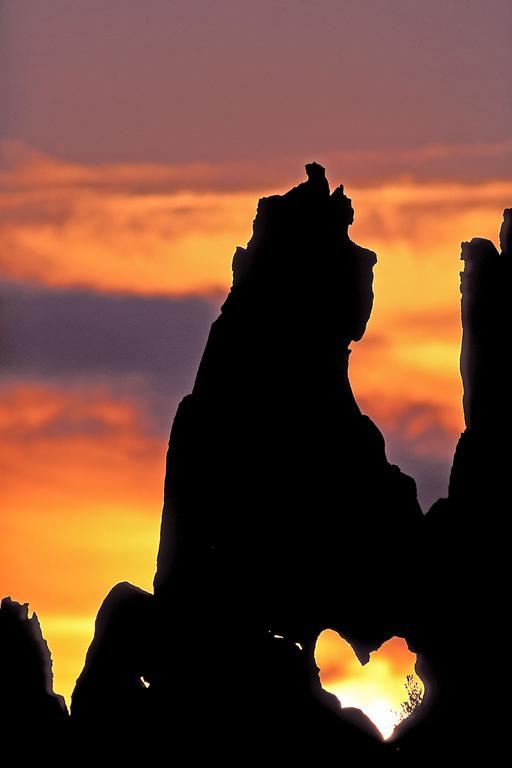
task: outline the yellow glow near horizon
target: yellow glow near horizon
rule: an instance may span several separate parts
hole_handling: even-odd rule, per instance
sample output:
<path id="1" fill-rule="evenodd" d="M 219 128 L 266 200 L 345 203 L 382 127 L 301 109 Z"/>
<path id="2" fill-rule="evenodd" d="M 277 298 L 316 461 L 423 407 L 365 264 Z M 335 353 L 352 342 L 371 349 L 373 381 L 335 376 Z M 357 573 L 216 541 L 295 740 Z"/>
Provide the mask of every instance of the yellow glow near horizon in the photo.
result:
<path id="1" fill-rule="evenodd" d="M 315 658 L 320 670 L 320 677 L 323 688 L 332 693 L 339 699 L 342 707 L 354 707 L 362 710 L 372 721 L 386 739 L 391 736 L 395 727 L 403 718 L 402 704 L 408 699 L 406 684 L 408 675 L 412 675 L 414 682 L 423 693 L 424 685 L 413 669 L 417 657 L 409 650 L 406 642 L 401 638 L 393 637 L 370 655 L 370 660 L 365 666 L 361 665 L 349 643 L 333 630 L 325 630 L 318 638 L 315 650 Z"/>

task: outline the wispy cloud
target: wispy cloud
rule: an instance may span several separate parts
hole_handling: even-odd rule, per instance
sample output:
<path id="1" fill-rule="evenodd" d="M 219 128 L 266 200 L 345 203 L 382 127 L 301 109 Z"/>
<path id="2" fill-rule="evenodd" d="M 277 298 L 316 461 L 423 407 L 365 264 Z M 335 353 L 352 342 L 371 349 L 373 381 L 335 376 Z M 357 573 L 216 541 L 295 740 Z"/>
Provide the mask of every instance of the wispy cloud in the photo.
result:
<path id="1" fill-rule="evenodd" d="M 510 168 L 512 161 L 512 137 L 506 140 L 455 144 L 431 144 L 412 148 L 358 149 L 321 152 L 313 157 L 289 154 L 267 159 L 169 163 L 162 162 L 86 163 L 60 159 L 34 149 L 15 139 L 0 139 L 0 186 L 13 192 L 45 190 L 47 192 L 70 189 L 130 195 L 167 195 L 187 192 L 227 194 L 283 189 L 295 182 L 305 163 L 314 159 L 326 165 L 331 176 L 356 186 L 380 186 L 394 182 L 442 182 L 468 185 L 490 181 L 510 181 Z"/>
<path id="2" fill-rule="evenodd" d="M 231 281 L 230 258 L 236 246 L 248 242 L 258 196 L 284 189 L 303 175 L 302 162 L 292 163 L 287 168 L 254 166 L 209 166 L 120 165 L 98 166 L 70 163 L 10 147 L 1 177 L 0 268 L 10 279 L 33 280 L 52 285 L 93 287 L 102 290 L 179 294 L 225 290 Z M 495 177 L 468 184 L 455 180 L 411 180 L 410 176 L 380 183 L 355 177 L 348 188 L 357 210 L 353 236 L 378 251 L 381 263 L 395 264 L 392 283 L 380 290 L 380 299 L 389 302 L 407 301 L 412 259 L 417 276 L 424 262 L 420 288 L 435 301 L 446 299 L 446 270 L 441 262 L 448 254 L 457 272 L 455 252 L 459 242 L 472 234 L 496 237 L 500 209 L 511 203 L 512 185 L 511 181 Z M 332 183 L 349 182 L 349 155 L 329 162 L 328 169 Z M 243 186 L 228 180 L 244 179 Z"/>

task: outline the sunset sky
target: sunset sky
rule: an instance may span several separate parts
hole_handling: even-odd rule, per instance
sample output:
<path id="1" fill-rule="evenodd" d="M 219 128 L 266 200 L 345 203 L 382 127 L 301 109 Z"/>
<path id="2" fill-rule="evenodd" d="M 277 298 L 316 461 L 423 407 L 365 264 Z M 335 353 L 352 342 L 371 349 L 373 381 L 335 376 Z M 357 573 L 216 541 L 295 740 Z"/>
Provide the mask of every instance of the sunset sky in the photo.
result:
<path id="1" fill-rule="evenodd" d="M 151 589 L 160 519 L 166 442 L 177 403 L 190 388 L 207 334 L 230 283 L 231 258 L 237 244 L 246 245 L 259 196 L 285 190 L 304 179 L 304 163 L 314 160 L 325 165 L 332 186 L 343 182 L 357 212 L 351 238 L 377 252 L 374 311 L 364 340 L 352 346 L 351 379 L 358 402 L 384 432 L 389 459 L 416 478 L 423 510 L 446 491 L 452 453 L 463 424 L 458 366 L 460 241 L 478 235 L 496 240 L 503 207 L 512 205 L 511 0 L 331 0 L 270 2 L 169 0 L 2 0 L 0 10 L 0 594 L 27 603 L 37 612 L 54 658 L 55 689 L 69 697 L 92 633 L 94 617 L 106 592 L 121 579 Z M 402 680 L 407 660 L 396 642 L 379 653 L 390 661 L 380 678 L 381 694 Z"/>

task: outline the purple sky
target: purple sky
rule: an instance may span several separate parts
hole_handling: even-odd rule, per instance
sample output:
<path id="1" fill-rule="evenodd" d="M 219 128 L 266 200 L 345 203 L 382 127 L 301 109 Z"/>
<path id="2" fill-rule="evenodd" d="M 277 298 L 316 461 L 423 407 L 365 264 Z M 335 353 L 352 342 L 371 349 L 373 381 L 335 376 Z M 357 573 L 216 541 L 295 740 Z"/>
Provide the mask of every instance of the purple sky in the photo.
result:
<path id="1" fill-rule="evenodd" d="M 30 146 L 55 156 L 89 162 L 146 161 L 178 162 L 271 159 L 293 154 L 309 156 L 337 151 L 406 149 L 428 145 L 500 142 L 509 137 L 512 114 L 510 95 L 512 4 L 509 0 L 432 0 L 420 3 L 409 0 L 333 0 L 268 2 L 169 0 L 62 0 L 29 2 L 3 0 L 1 7 L 0 101 L 2 108 L 0 135 L 23 141 Z"/>

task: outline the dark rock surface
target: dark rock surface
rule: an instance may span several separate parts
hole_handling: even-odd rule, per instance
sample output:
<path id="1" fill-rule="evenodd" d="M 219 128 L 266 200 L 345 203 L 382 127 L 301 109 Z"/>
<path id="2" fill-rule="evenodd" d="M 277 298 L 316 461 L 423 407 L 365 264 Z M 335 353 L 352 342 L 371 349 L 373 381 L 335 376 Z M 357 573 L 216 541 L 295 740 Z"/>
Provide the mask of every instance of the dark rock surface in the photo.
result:
<path id="1" fill-rule="evenodd" d="M 97 615 L 93 640 L 88 650 L 84 668 L 77 681 L 72 696 L 72 718 L 78 722 L 108 722 L 113 716 L 120 721 L 149 722 L 152 713 L 147 693 L 147 679 L 152 677 L 152 657 L 151 648 L 154 643 L 155 632 L 154 619 L 154 601 L 152 595 L 126 582 L 115 586 L 106 597 Z"/>
<path id="2" fill-rule="evenodd" d="M 362 658 L 398 628 L 395 623 L 403 620 L 404 606 L 383 605 L 375 586 L 386 572 L 389 585 L 401 583 L 400 555 L 422 519 L 413 481 L 387 462 L 382 434 L 357 406 L 348 380 L 349 345 L 363 336 L 371 311 L 374 253 L 353 243 L 347 234 L 354 217 L 351 202 L 340 187 L 330 194 L 323 168 L 314 163 L 307 166 L 308 180 L 284 195 L 260 200 L 251 241 L 234 255 L 234 285 L 210 333 L 192 394 L 184 399 L 177 412 L 170 440 L 155 595 L 161 602 L 179 600 L 180 591 L 197 590 L 197 599 L 203 599 L 205 587 L 215 592 L 220 611 L 237 606 L 237 621 L 243 620 L 308 647 L 322 628 L 333 625 L 352 641 Z M 348 584 L 340 578 L 340 570 L 356 575 Z"/>
<path id="3" fill-rule="evenodd" d="M 341 186 L 331 194 L 322 166 L 307 165 L 308 180 L 284 195 L 260 200 L 252 238 L 246 249 L 237 248 L 233 262 L 233 286 L 210 333 L 192 393 L 181 402 L 173 424 L 167 461 L 164 504 L 154 601 L 125 584 L 117 586 L 103 604 L 86 664 L 73 696 L 72 715 L 75 720 L 121 716 L 139 721 L 142 701 L 153 720 L 170 718 L 174 733 L 206 732 L 226 748 L 235 730 L 249 742 L 276 743 L 297 751 L 318 743 L 373 753 L 382 743 L 376 729 L 361 712 L 341 709 L 336 699 L 321 689 L 313 653 L 317 635 L 326 627 L 335 628 L 352 642 L 362 661 L 390 635 L 406 633 L 414 612 L 411 596 L 415 585 L 402 584 L 401 555 L 417 534 L 422 518 L 413 481 L 387 462 L 382 433 L 357 407 L 348 378 L 349 344 L 362 338 L 372 309 L 374 253 L 353 243 L 347 235 L 354 211 Z M 151 627 L 151 641 L 141 636 L 140 627 Z M 383 603 L 383 588 L 395 597 Z"/>
<path id="4" fill-rule="evenodd" d="M 64 721 L 68 715 L 64 699 L 53 692 L 52 660 L 48 646 L 43 636 L 37 615 L 28 616 L 28 604 L 20 604 L 5 596 L 0 605 L 0 721 L 3 728 L 34 726 L 40 723 Z"/>
<path id="5" fill-rule="evenodd" d="M 508 711 L 505 699 L 509 680 L 500 639 L 508 634 L 509 570 L 510 451 L 507 440 L 512 428 L 509 400 L 508 350 L 512 331 L 508 295 L 511 283 L 511 210 L 507 209 L 500 234 L 501 252 L 488 240 L 478 238 L 462 243 L 461 308 L 463 331 L 461 366 L 464 389 L 463 402 L 466 428 L 457 445 L 450 480 L 448 498 L 439 500 L 426 515 L 422 542 L 425 562 L 431 564 L 420 594 L 421 618 L 409 639 L 411 648 L 420 654 L 416 669 L 427 685 L 425 705 L 395 733 L 402 754 L 457 752 L 459 755 L 484 750 L 488 760 L 502 749 Z"/>

